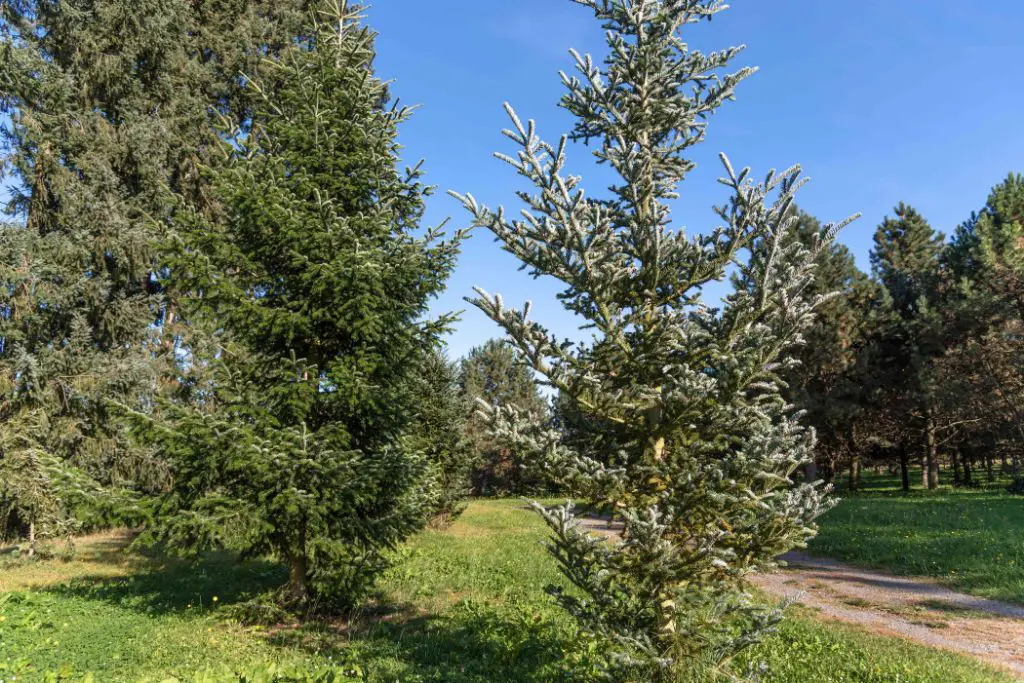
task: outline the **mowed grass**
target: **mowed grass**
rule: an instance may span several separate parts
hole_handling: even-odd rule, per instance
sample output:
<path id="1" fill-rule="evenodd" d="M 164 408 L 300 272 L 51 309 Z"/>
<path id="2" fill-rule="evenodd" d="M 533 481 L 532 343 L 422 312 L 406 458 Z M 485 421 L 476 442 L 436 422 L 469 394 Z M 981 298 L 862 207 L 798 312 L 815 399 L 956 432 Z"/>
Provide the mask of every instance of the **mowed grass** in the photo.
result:
<path id="1" fill-rule="evenodd" d="M 811 543 L 809 552 L 899 574 L 932 577 L 951 587 L 988 598 L 1024 603 L 1024 497 L 1007 493 L 1003 485 L 982 489 L 957 489 L 947 486 L 933 492 L 916 489 L 907 494 L 900 491 L 898 480 L 887 477 L 870 477 L 867 490 L 854 494 L 840 492 L 843 501 L 819 521 L 820 533 Z"/>
<path id="2" fill-rule="evenodd" d="M 244 628 L 227 619 L 230 606 L 283 580 L 280 567 L 260 562 L 241 565 L 224 556 L 212 556 L 196 563 L 172 562 L 121 553 L 117 536 L 94 539 L 85 545 L 76 560 L 10 565 L 0 570 L 0 681 L 82 681 L 109 682 L 215 680 L 197 677 L 197 672 L 213 668 L 241 671 L 267 664 L 311 669 L 331 666 L 346 674 L 338 681 L 492 683 L 507 681 L 580 681 L 572 668 L 589 655 L 574 636 L 571 622 L 549 601 L 542 588 L 560 578 L 542 544 L 546 532 L 536 516 L 517 501 L 477 501 L 449 530 L 424 532 L 405 549 L 381 584 L 380 593 L 365 611 L 346 623 L 286 624 L 272 629 Z M 767 667 L 761 680 L 782 682 L 973 683 L 1011 681 L 1011 677 L 964 658 L 837 625 L 817 623 L 808 612 L 794 609 L 780 631 L 735 663 L 738 672 Z"/>

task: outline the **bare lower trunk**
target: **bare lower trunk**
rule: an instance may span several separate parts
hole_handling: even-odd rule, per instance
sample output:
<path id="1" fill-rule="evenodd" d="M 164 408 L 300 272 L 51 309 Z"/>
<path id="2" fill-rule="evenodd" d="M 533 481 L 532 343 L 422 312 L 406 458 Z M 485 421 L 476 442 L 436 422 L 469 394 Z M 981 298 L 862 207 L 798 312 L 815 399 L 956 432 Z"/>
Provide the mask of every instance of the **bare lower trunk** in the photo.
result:
<path id="1" fill-rule="evenodd" d="M 899 451 L 902 490 L 906 492 L 910 492 L 909 463 L 909 457 L 905 446 L 901 446 Z"/>
<path id="2" fill-rule="evenodd" d="M 860 489 L 861 473 L 861 456 L 857 453 L 853 453 L 851 456 L 849 482 L 849 491 L 856 491 Z"/>
<path id="3" fill-rule="evenodd" d="M 29 521 L 28 542 L 28 557 L 32 557 L 35 555 L 36 547 L 36 531 L 34 521 Z"/>
<path id="4" fill-rule="evenodd" d="M 292 551 L 289 556 L 289 580 L 287 588 L 289 599 L 297 605 L 307 605 L 310 595 L 308 581 L 309 570 L 307 548 L 307 533 L 304 523 L 299 530 L 297 548 Z"/>
<path id="5" fill-rule="evenodd" d="M 953 470 L 953 480 L 954 486 L 960 486 L 964 484 L 961 469 L 961 459 L 958 451 L 959 449 L 954 450 L 951 458 L 951 462 Z"/>
<path id="6" fill-rule="evenodd" d="M 965 450 L 962 453 L 963 481 L 966 486 L 973 486 L 972 473 L 972 466 L 970 452 L 971 451 Z"/>
<path id="7" fill-rule="evenodd" d="M 926 449 L 925 460 L 926 468 L 924 474 L 924 482 L 929 490 L 937 489 L 939 485 L 939 468 L 937 446 L 936 426 L 932 412 L 929 410 L 927 415 L 926 424 Z"/>
<path id="8" fill-rule="evenodd" d="M 304 553 L 298 553 L 289 558 L 289 580 L 287 588 L 289 599 L 297 604 L 307 604 L 309 597 L 309 591 L 307 578 L 308 574 L 308 562 Z"/>

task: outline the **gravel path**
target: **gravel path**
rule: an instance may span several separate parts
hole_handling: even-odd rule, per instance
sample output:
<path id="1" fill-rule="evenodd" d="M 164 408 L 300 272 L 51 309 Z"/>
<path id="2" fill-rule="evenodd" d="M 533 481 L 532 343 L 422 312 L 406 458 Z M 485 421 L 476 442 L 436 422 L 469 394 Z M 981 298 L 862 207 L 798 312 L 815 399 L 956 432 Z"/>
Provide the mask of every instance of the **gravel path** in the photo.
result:
<path id="1" fill-rule="evenodd" d="M 981 598 L 953 591 L 927 579 L 892 576 L 801 553 L 790 553 L 781 558 L 789 566 L 772 573 L 756 575 L 751 582 L 765 593 L 812 608 L 822 620 L 837 620 L 862 626 L 876 633 L 901 637 L 929 646 L 968 655 L 1011 671 L 1024 681 L 1024 607 Z M 622 526 L 599 519 L 587 519 L 582 522 L 591 532 L 610 537 L 617 536 Z"/>
<path id="2" fill-rule="evenodd" d="M 802 553 L 790 553 L 782 558 L 789 566 L 773 573 L 755 576 L 753 583 L 765 592 L 813 608 L 821 617 L 862 625 L 875 632 L 903 637 L 930 646 L 965 654 L 1008 669 L 1024 679 L 1024 607 L 985 599 L 953 591 L 926 579 L 898 577 L 853 567 L 831 560 L 812 557 Z"/>

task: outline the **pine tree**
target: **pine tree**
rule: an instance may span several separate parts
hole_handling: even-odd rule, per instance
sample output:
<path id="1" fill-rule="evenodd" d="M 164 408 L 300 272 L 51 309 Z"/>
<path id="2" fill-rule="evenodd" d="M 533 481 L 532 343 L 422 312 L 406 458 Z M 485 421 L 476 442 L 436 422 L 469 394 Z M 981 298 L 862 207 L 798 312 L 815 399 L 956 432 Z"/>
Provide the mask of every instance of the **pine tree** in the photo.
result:
<path id="1" fill-rule="evenodd" d="M 480 495 L 505 495 L 513 493 L 523 494 L 542 484 L 543 476 L 523 460 L 523 453 L 495 441 L 490 432 L 487 419 L 481 413 L 481 401 L 484 406 L 516 406 L 520 411 L 541 417 L 545 412 L 545 405 L 531 371 L 516 359 L 516 350 L 504 340 L 491 340 L 472 349 L 460 363 L 460 385 L 467 422 L 466 427 L 471 450 L 475 463 L 472 478 L 475 492 Z"/>
<path id="2" fill-rule="evenodd" d="M 871 258 L 874 275 L 887 292 L 890 312 L 888 322 L 882 323 L 878 330 L 876 361 L 876 372 L 884 376 L 879 382 L 886 386 L 887 403 L 900 412 L 898 422 L 907 427 L 919 425 L 916 430 L 904 428 L 904 434 L 917 432 L 921 440 L 914 448 L 904 444 L 900 448 L 922 453 L 922 484 L 929 489 L 938 488 L 938 422 L 934 362 L 946 349 L 945 323 L 938 305 L 943 285 L 941 261 L 944 240 L 915 209 L 900 202 L 893 218 L 886 217 L 876 230 Z"/>
<path id="3" fill-rule="evenodd" d="M 358 7 L 319 1 L 307 17 L 306 30 L 261 63 L 261 79 L 249 83 L 261 95 L 245 125 L 224 132 L 223 161 L 209 168 L 216 211 L 179 216 L 174 226 L 184 247 L 171 264 L 168 286 L 180 298 L 188 324 L 219 334 L 213 353 L 188 346 L 182 384 L 191 401 L 164 401 L 154 415 L 136 415 L 141 431 L 165 450 L 174 468 L 174 488 L 161 504 L 155 536 L 187 550 L 219 545 L 251 553 L 271 553 L 290 566 L 284 599 L 299 608 L 348 608 L 360 599 L 386 564 L 388 551 L 425 524 L 437 505 L 431 465 L 416 443 L 417 367 L 433 349 L 448 320 L 426 321 L 427 308 L 453 266 L 461 236 L 443 242 L 437 230 L 422 232 L 419 225 L 430 189 L 422 184 L 420 165 L 400 172 L 397 132 L 411 110 L 390 101 L 387 85 L 373 74 L 375 33 L 359 25 Z"/>
<path id="4" fill-rule="evenodd" d="M 787 384 L 786 397 L 795 405 L 807 411 L 807 421 L 817 431 L 819 459 L 828 464 L 826 479 L 835 476 L 835 462 L 848 458 L 850 465 L 850 488 L 855 490 L 859 486 L 860 456 L 864 448 L 863 435 L 869 431 L 864 409 L 866 402 L 863 378 L 863 353 L 873 322 L 872 315 L 873 303 L 879 296 L 875 285 L 857 266 L 853 256 L 844 245 L 832 244 L 819 250 L 814 281 L 806 291 L 813 296 L 835 293 L 833 297 L 818 308 L 816 320 L 805 334 L 806 342 L 795 354 L 800 363 L 784 376 Z M 820 222 L 808 213 L 800 212 L 790 234 L 808 249 L 812 249 L 822 230 Z M 817 467 L 811 467 L 807 474 L 812 481 L 817 475 Z"/>
<path id="5" fill-rule="evenodd" d="M 747 575 L 772 566 L 777 555 L 805 542 L 825 504 L 820 486 L 793 483 L 791 474 L 810 459 L 815 441 L 780 394 L 779 373 L 791 363 L 788 355 L 826 296 L 804 296 L 813 281 L 814 260 L 841 226 L 826 226 L 811 250 L 789 240 L 794 193 L 801 183 L 797 166 L 754 183 L 747 169 L 738 172 L 723 158 L 730 202 L 716 210 L 724 226 L 691 237 L 672 226 L 670 205 L 693 164 L 686 152 L 705 138 L 707 120 L 752 70 L 721 74 L 740 48 L 705 54 L 692 50 L 682 38 L 683 28 L 709 20 L 725 8 L 718 0 L 577 1 L 591 9 L 607 30 L 609 54 L 602 66 L 574 52 L 579 75 L 562 77 L 568 91 L 561 104 L 578 119 L 572 133 L 553 146 L 541 141 L 534 122 L 523 123 L 508 106 L 512 127 L 505 133 L 519 149 L 515 156 L 501 155 L 534 189 L 517 193 L 527 206 L 520 220 L 480 205 L 471 195 L 460 196 L 476 225 L 485 227 L 536 276 L 554 276 L 565 286 L 558 298 L 593 331 L 594 342 L 574 344 L 555 338 L 524 309 L 507 309 L 501 298 L 481 291 L 474 303 L 504 328 L 525 363 L 593 419 L 618 424 L 614 463 L 603 462 L 606 443 L 570 447 L 557 429 L 521 420 L 516 408 L 500 406 L 491 413 L 494 433 L 540 454 L 581 499 L 613 509 L 623 523 L 622 540 L 612 545 L 583 530 L 571 504 L 542 510 L 555 535 L 550 549 L 576 591 L 552 590 L 586 633 L 600 640 L 608 679 L 654 681 L 696 677 L 721 666 L 780 617 L 759 605 L 744 590 Z M 620 176 L 604 199 L 584 195 L 581 177 L 566 174 L 569 139 L 595 145 L 595 158 Z M 724 277 L 731 266 L 737 270 L 735 291 L 715 310 L 702 302 L 701 287 Z"/>
<path id="6" fill-rule="evenodd" d="M 948 257 L 954 276 L 960 281 L 969 305 L 965 313 L 971 312 L 977 321 L 968 327 L 977 329 L 1011 319 L 1024 320 L 1024 174 L 1010 174 L 1004 181 L 992 189 L 985 207 L 958 229 L 950 246 Z"/>
<path id="7" fill-rule="evenodd" d="M 950 409 L 958 413 L 963 424 L 971 426 L 958 442 L 965 469 L 969 466 L 969 454 L 977 452 L 1009 451 L 1013 464 L 1016 491 L 1024 491 L 1024 478 L 1020 466 L 1024 441 L 1024 410 L 1020 408 L 1023 388 L 1019 370 L 1024 353 L 1022 334 L 1024 330 L 1024 175 L 1012 174 L 991 190 L 986 206 L 958 229 L 947 251 L 946 260 L 957 285 L 944 304 L 955 311 L 958 340 L 947 373 L 951 378 L 941 384 Z"/>

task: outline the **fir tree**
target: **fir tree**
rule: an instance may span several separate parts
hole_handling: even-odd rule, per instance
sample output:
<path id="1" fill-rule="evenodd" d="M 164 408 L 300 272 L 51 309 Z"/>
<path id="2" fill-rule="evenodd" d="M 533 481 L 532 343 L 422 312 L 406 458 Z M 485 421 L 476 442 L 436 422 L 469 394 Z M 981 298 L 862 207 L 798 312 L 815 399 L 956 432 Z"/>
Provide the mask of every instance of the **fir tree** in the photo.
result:
<path id="1" fill-rule="evenodd" d="M 533 487 L 542 485 L 542 478 L 536 468 L 529 467 L 521 452 L 495 440 L 491 434 L 485 414 L 481 414 L 481 406 L 515 406 L 522 412 L 541 417 L 545 411 L 545 405 L 531 371 L 516 360 L 516 350 L 503 340 L 491 340 L 472 349 L 460 364 L 460 383 L 467 423 L 467 436 L 475 463 L 472 477 L 475 493 L 482 495 L 500 495 L 514 493 L 526 493 Z"/>
<path id="2" fill-rule="evenodd" d="M 419 231 L 426 195 L 420 165 L 400 172 L 397 130 L 411 110 L 390 102 L 387 86 L 373 74 L 375 33 L 358 24 L 357 7 L 321 1 L 307 17 L 306 30 L 261 63 L 261 79 L 249 81 L 260 97 L 245 125 L 225 132 L 224 161 L 209 168 L 216 211 L 180 217 L 174 226 L 184 247 L 171 264 L 168 287 L 180 298 L 189 325 L 218 332 L 217 349 L 205 354 L 190 346 L 183 383 L 191 402 L 165 401 L 154 416 L 137 416 L 148 437 L 161 445 L 174 467 L 174 488 L 159 509 L 156 537 L 188 550 L 221 545 L 251 553 L 271 553 L 289 565 L 290 575 L 284 598 L 298 608 L 345 608 L 354 605 L 386 564 L 388 551 L 421 527 L 437 507 L 431 464 L 416 442 L 417 366 L 433 349 L 448 320 L 425 320 L 429 300 L 440 292 L 455 260 L 459 238 L 442 242 L 438 231 Z"/>
<path id="3" fill-rule="evenodd" d="M 801 426 L 780 392 L 779 376 L 823 296 L 807 296 L 818 251 L 829 243 L 840 226 L 826 226 L 810 250 L 791 240 L 793 194 L 801 183 L 796 166 L 756 184 L 723 159 L 731 201 L 716 211 L 725 225 L 691 237 L 671 225 L 670 203 L 678 197 L 678 186 L 693 167 L 686 151 L 704 139 L 708 119 L 752 69 L 721 75 L 740 48 L 702 55 L 683 41 L 682 30 L 716 16 L 725 6 L 716 0 L 576 1 L 592 9 L 607 30 L 609 54 L 603 66 L 574 52 L 579 76 L 563 76 L 567 91 L 561 104 L 578 119 L 572 133 L 553 146 L 541 141 L 534 122 L 524 123 L 508 108 L 513 127 L 505 133 L 520 150 L 515 156 L 501 155 L 535 190 L 517 193 L 526 206 L 520 220 L 480 205 L 469 195 L 460 197 L 478 225 L 488 228 L 535 276 L 552 275 L 564 284 L 559 300 L 593 330 L 594 342 L 574 344 L 555 338 L 523 309 L 507 309 L 500 297 L 481 292 L 473 302 L 504 328 L 525 362 L 592 419 L 617 424 L 614 461 L 605 461 L 607 442 L 571 446 L 557 430 L 522 419 L 515 408 L 502 406 L 492 411 L 492 427 L 498 435 L 541 454 L 577 497 L 612 508 L 623 523 L 622 539 L 612 545 L 584 531 L 571 504 L 542 510 L 555 535 L 551 550 L 576 591 L 552 590 L 586 633 L 601 639 L 607 677 L 617 680 L 676 680 L 718 668 L 779 618 L 775 611 L 758 606 L 744 590 L 746 575 L 772 566 L 777 555 L 806 541 L 824 504 L 820 487 L 792 482 L 791 474 L 810 459 L 815 437 Z M 585 196 L 580 177 L 566 174 L 569 139 L 595 145 L 594 155 L 620 177 L 604 198 Z M 736 289 L 717 311 L 701 302 L 701 287 L 737 268 Z"/>

